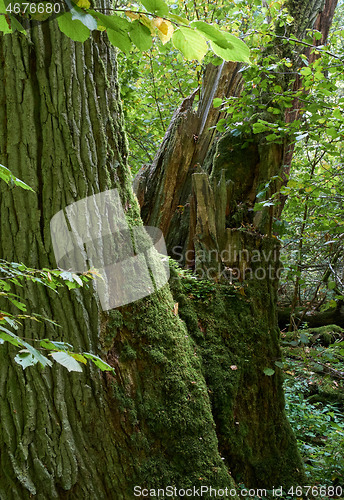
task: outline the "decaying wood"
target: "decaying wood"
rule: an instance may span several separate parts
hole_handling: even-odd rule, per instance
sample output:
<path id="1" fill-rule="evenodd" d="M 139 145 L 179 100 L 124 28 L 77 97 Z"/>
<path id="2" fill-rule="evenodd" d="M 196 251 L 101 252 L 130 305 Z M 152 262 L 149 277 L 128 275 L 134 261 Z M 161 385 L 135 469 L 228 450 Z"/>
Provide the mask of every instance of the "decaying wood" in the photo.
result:
<path id="1" fill-rule="evenodd" d="M 172 255 L 178 253 L 178 246 L 184 253 L 189 229 L 189 223 L 191 184 L 192 173 L 201 172 L 201 167 L 214 139 L 216 131 L 216 124 L 223 115 L 220 109 L 213 107 L 213 98 L 221 98 L 239 94 L 241 90 L 242 80 L 239 72 L 240 64 L 228 62 L 216 67 L 209 65 L 206 70 L 199 103 L 196 110 L 193 105 L 197 91 L 184 100 L 173 116 L 161 146 L 151 166 L 142 168 L 137 175 L 134 181 L 134 188 L 141 206 L 141 215 L 145 224 L 159 227 L 164 233 L 169 251 Z"/>
<path id="2" fill-rule="evenodd" d="M 242 86 L 240 65 L 236 63 L 223 63 L 220 67 L 207 66 L 199 104 L 196 111 L 193 104 L 197 91 L 184 100 L 174 115 L 153 164 L 140 170 L 134 182 L 134 188 L 141 206 L 141 215 L 145 224 L 159 227 L 163 231 L 169 254 L 182 264 L 199 269 L 216 264 L 230 266 L 232 262 L 221 263 L 218 257 L 215 262 L 208 256 L 224 249 L 223 245 L 231 243 L 231 232 L 226 229 L 245 227 L 271 238 L 273 219 L 279 217 L 284 200 L 277 206 L 267 206 L 255 211 L 259 186 L 268 186 L 262 199 L 267 200 L 279 190 L 283 182 L 282 176 L 291 161 L 292 151 L 287 138 L 280 144 L 266 142 L 264 135 L 229 130 L 220 137 L 216 137 L 216 124 L 223 115 L 222 110 L 213 108 L 213 100 L 217 97 L 239 96 Z M 289 0 L 288 7 L 295 20 L 291 29 L 300 39 L 312 26 L 321 29 L 325 41 L 332 19 L 336 0 L 312 0 L 306 3 Z M 288 48 L 276 43 L 275 54 L 284 57 L 288 55 L 297 66 L 302 47 L 290 54 Z M 283 118 L 284 111 L 277 117 L 257 107 L 257 111 L 252 117 L 252 122 L 261 118 L 271 122 Z M 284 74 L 280 83 L 283 90 L 289 89 L 294 79 L 294 72 Z M 287 122 L 296 120 L 299 104 L 296 100 L 293 110 L 288 110 Z M 206 262 L 202 263 L 197 258 L 197 250 L 202 250 Z M 258 100 L 260 104 L 265 104 L 266 95 L 262 93 Z M 282 39 L 289 33 L 284 28 Z"/>

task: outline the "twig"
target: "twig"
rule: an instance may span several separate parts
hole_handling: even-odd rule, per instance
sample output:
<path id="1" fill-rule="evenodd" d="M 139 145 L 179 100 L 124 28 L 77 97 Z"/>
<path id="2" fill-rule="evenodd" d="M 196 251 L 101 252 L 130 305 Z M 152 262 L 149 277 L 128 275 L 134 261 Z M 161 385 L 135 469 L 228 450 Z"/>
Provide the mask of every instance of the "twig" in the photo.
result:
<path id="1" fill-rule="evenodd" d="M 154 72 L 152 61 L 152 56 L 151 51 L 150 49 L 149 54 L 150 63 L 152 80 L 153 85 L 154 97 L 156 105 L 159 115 L 160 120 L 164 133 L 166 132 L 166 127 L 165 127 L 162 115 L 160 108 L 159 102 L 157 97 L 155 81 Z"/>

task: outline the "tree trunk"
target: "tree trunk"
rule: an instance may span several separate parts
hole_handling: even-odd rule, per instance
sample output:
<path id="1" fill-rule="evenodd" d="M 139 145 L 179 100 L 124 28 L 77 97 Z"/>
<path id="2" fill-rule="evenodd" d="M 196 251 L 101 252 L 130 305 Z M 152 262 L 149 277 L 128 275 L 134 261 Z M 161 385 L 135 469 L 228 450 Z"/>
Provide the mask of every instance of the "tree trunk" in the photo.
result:
<path id="1" fill-rule="evenodd" d="M 202 356 L 207 384 L 210 390 L 220 449 L 236 480 L 250 486 L 285 485 L 297 477 L 300 485 L 304 480 L 301 463 L 294 439 L 284 413 L 284 399 L 278 363 L 281 357 L 277 321 L 276 292 L 280 268 L 278 243 L 272 234 L 272 222 L 279 212 L 278 207 L 268 207 L 254 212 L 259 185 L 269 185 L 264 199 L 278 192 L 289 147 L 287 139 L 282 144 L 266 142 L 264 134 L 242 133 L 238 130 L 230 130 L 218 138 L 213 134 L 207 142 L 207 153 L 203 149 L 204 131 L 202 125 L 207 119 L 207 98 L 238 95 L 242 86 L 238 64 L 229 64 L 226 68 L 229 85 L 218 87 L 218 70 L 207 68 L 201 99 L 197 111 L 192 110 L 193 97 L 184 101 L 172 119 L 160 149 L 152 165 L 139 173 L 134 182 L 144 222 L 159 226 L 164 232 L 170 255 L 180 263 L 195 270 L 201 278 L 218 282 L 214 292 L 209 289 L 209 281 L 189 282 L 184 277 L 173 288 L 174 298 L 179 304 L 179 311 L 196 343 Z M 313 0 L 309 2 L 289 2 L 288 6 L 295 20 L 289 31 L 301 39 L 307 30 L 312 28 L 319 14 L 324 8 L 326 0 Z M 282 50 L 298 64 L 298 51 L 291 55 L 288 48 L 282 49 L 278 38 L 275 49 L 281 58 L 286 57 Z M 270 122 L 274 120 L 272 114 L 258 108 L 250 123 L 262 118 Z M 284 91 L 289 88 L 293 75 L 288 69 L 279 82 Z M 269 103 L 271 96 L 263 91 L 259 97 L 259 104 Z M 213 116 L 208 126 L 214 127 L 220 118 L 218 114 Z M 284 119 L 282 109 L 278 119 Z M 286 34 L 284 25 L 281 29 Z"/>
<path id="2" fill-rule="evenodd" d="M 193 188 L 193 229 L 187 223 L 181 240 L 176 232 L 170 243 L 178 240 L 184 250 L 193 240 L 200 245 L 192 248 L 194 261 L 196 248 L 210 250 L 214 235 L 219 249 L 228 241 L 237 252 L 220 262 L 232 274 L 233 286 L 216 289 L 213 296 L 197 301 L 188 290 L 187 283 L 178 277 L 171 283 L 174 300 L 167 285 L 151 296 L 108 313 L 102 312 L 95 292 L 79 289 L 55 295 L 36 285 L 24 290 L 29 312 L 38 312 L 58 321 L 62 328 L 57 330 L 47 324 L 25 321 L 20 333 L 24 338 L 65 340 L 84 352 L 100 353 L 115 369 L 115 375 L 103 375 L 89 366 L 82 374 L 69 372 L 58 366 L 43 370 L 35 367 L 24 370 L 13 361 L 13 349 L 0 348 L 0 451 L 0 497 L 8 499 L 49 498 L 132 500 L 134 484 L 156 489 L 175 484 L 183 489 L 195 486 L 234 487 L 232 476 L 250 486 L 305 484 L 295 440 L 284 414 L 280 374 L 275 363 L 280 357 L 276 324 L 276 269 L 278 265 L 274 239 L 251 232 L 242 233 L 235 227 L 224 227 L 224 215 L 204 223 L 208 205 L 204 194 L 213 199 L 215 207 L 223 207 L 224 192 L 235 201 L 240 194 L 230 182 L 226 183 L 220 169 L 210 182 L 201 175 L 192 182 L 189 168 L 202 162 L 210 147 L 207 117 L 215 112 L 206 104 L 197 128 L 188 139 L 193 149 L 190 154 L 177 199 L 166 197 L 162 188 L 159 197 L 159 210 L 164 206 L 164 222 L 168 228 L 170 215 L 186 201 Z M 139 224 L 139 208 L 131 190 L 117 82 L 114 51 L 108 44 L 104 33 L 95 34 L 84 44 L 73 43 L 60 33 L 54 21 L 31 28 L 29 40 L 17 33 L 0 37 L 0 161 L 36 190 L 33 194 L 1 185 L 1 258 L 12 261 L 22 261 L 33 267 L 55 267 L 49 225 L 53 215 L 70 204 L 87 196 L 115 188 L 119 190 L 130 226 Z M 249 287 L 241 280 L 243 272 L 267 270 L 271 263 L 273 276 L 255 277 Z M 230 65 L 232 73 L 228 87 L 232 93 L 240 83 L 236 65 Z M 203 228 L 209 229 L 209 244 L 202 247 Z M 276 164 L 280 154 L 273 149 L 269 153 Z M 171 171 L 170 181 L 176 185 L 176 169 Z M 204 103 L 210 103 L 217 94 L 210 92 Z M 221 196 L 214 198 L 215 179 Z M 264 373 L 266 367 L 276 371 L 271 376 Z M 176 312 L 176 300 L 179 304 L 180 316 Z M 187 236 L 192 229 L 196 238 Z M 226 209 L 234 206 L 226 200 Z"/>
<path id="3" fill-rule="evenodd" d="M 71 290 L 55 295 L 36 284 L 23 290 L 29 313 L 36 312 L 58 321 L 62 327 L 58 330 L 46 324 L 25 321 L 19 333 L 26 338 L 62 340 L 83 351 L 101 353 L 115 368 L 115 375 L 103 375 L 96 369 L 88 367 L 81 373 L 71 373 L 59 366 L 42 370 L 36 366 L 23 371 L 13 360 L 15 349 L 0 347 L 0 451 L 0 497 L 6 499 L 48 498 L 97 499 L 113 498 L 132 500 L 134 484 L 155 488 L 171 485 L 189 487 L 195 485 L 234 486 L 230 473 L 221 459 L 209 397 L 202 370 L 200 356 L 194 354 L 194 346 L 182 321 L 174 313 L 174 304 L 167 285 L 152 296 L 108 313 L 101 312 L 98 300 L 92 290 Z M 139 209 L 132 193 L 126 159 L 127 154 L 117 82 L 114 50 L 109 46 L 104 33 L 96 33 L 86 44 L 74 43 L 61 34 L 55 21 L 29 28 L 29 39 L 17 33 L 0 37 L 0 161 L 36 190 L 30 193 L 1 184 L 1 258 L 25 263 L 33 267 L 55 267 L 49 224 L 55 213 L 79 199 L 113 188 L 118 188 L 129 225 L 139 224 Z"/>

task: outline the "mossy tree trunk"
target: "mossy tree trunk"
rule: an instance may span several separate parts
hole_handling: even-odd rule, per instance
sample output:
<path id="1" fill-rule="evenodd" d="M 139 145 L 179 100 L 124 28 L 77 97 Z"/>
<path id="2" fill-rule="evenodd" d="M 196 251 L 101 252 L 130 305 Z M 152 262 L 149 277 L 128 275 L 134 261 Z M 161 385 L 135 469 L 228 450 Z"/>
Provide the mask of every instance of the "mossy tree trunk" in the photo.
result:
<path id="1" fill-rule="evenodd" d="M 24 370 L 13 362 L 13 349 L 0 348 L 0 497 L 8 499 L 49 498 L 133 499 L 133 484 L 156 488 L 174 484 L 183 488 L 203 485 L 230 487 L 234 485 L 231 473 L 248 485 L 303 484 L 303 475 L 295 441 L 284 415 L 280 372 L 268 377 L 262 369 L 273 367 L 280 357 L 276 324 L 275 292 L 276 280 L 267 276 L 247 287 L 240 283 L 235 287 L 217 290 L 213 300 L 194 302 L 178 278 L 172 282 L 173 299 L 167 286 L 154 295 L 109 313 L 101 312 L 96 295 L 90 291 L 74 290 L 56 296 L 35 285 L 24 290 L 29 312 L 37 312 L 59 321 L 61 329 L 26 321 L 19 333 L 27 338 L 49 338 L 61 339 L 84 351 L 99 353 L 115 367 L 115 375 L 104 375 L 89 367 L 82 373 L 69 374 L 62 366 L 42 371 L 37 367 Z M 129 225 L 139 224 L 139 208 L 131 190 L 117 83 L 114 51 L 107 43 L 105 34 L 99 33 L 83 45 L 72 42 L 60 33 L 55 23 L 51 22 L 29 29 L 29 39 L 17 33 L 0 37 L 0 161 L 36 190 L 34 194 L 1 185 L 1 258 L 25 263 L 33 267 L 55 267 L 49 226 L 52 215 L 75 201 L 110 188 L 119 188 Z M 234 227 L 224 233 L 239 249 L 256 248 L 275 269 L 278 260 L 269 254 L 274 245 L 273 240 L 254 233 L 241 237 Z M 192 211 L 202 227 L 199 217 L 206 205 L 197 197 Z M 228 86 L 232 89 L 238 87 L 237 68 L 234 64 Z M 222 227 L 222 216 L 210 228 L 216 232 Z M 204 135 L 200 147 L 211 143 Z M 180 317 L 176 313 L 175 300 L 179 302 Z M 195 164 L 205 157 L 203 148 Z M 192 135 L 190 144 L 199 144 Z M 225 190 L 220 177 L 221 194 Z M 194 193 L 202 183 L 194 184 Z M 209 127 L 202 119 L 199 125 Z"/>
<path id="2" fill-rule="evenodd" d="M 232 64 L 227 68 L 228 84 L 219 88 L 217 72 L 207 69 L 199 107 L 196 111 L 183 103 L 173 118 L 160 149 L 152 165 L 139 173 L 134 184 L 141 206 L 143 222 L 161 227 L 164 231 L 170 255 L 180 263 L 195 270 L 200 276 L 218 283 L 213 292 L 205 282 L 192 286 L 185 277 L 173 287 L 174 298 L 178 301 L 180 313 L 196 343 L 202 358 L 206 380 L 210 391 L 220 450 L 236 480 L 251 486 L 270 487 L 274 484 L 289 484 L 295 480 L 302 484 L 304 479 L 296 444 L 285 415 L 280 365 L 281 357 L 277 319 L 276 294 L 280 268 L 278 240 L 272 235 L 272 222 L 279 214 L 280 207 L 270 207 L 254 211 L 259 186 L 268 184 L 266 199 L 279 191 L 285 166 L 289 169 L 293 149 L 287 138 L 281 143 L 267 142 L 264 134 L 242 133 L 230 130 L 221 136 L 211 135 L 206 155 L 201 144 L 205 137 L 202 125 L 207 119 L 206 96 L 219 97 L 238 94 L 243 83 L 238 72 L 240 65 Z M 286 2 L 295 20 L 289 31 L 302 40 L 308 28 L 322 27 L 325 42 L 336 4 L 331 0 Z M 297 68 L 300 64 L 298 48 L 293 52 L 276 37 L 276 46 L 268 49 L 281 58 L 288 56 Z M 293 68 L 287 69 L 278 82 L 283 90 L 300 88 L 300 81 L 293 86 Z M 251 118 L 250 125 L 260 119 L 272 122 L 277 118 L 258 106 Z M 260 105 L 270 102 L 271 96 L 267 90 L 257 98 Z M 299 103 L 295 100 L 293 112 L 288 109 L 288 121 L 296 119 Z M 276 27 L 276 33 L 288 37 L 287 27 Z M 211 125 L 215 126 L 220 115 L 213 115 Z M 285 110 L 281 109 L 278 119 L 283 119 Z M 193 161 L 196 156 L 200 164 Z"/>
<path id="3" fill-rule="evenodd" d="M 93 291 L 75 290 L 54 295 L 38 285 L 26 288 L 20 292 L 27 303 L 28 313 L 40 313 L 59 322 L 62 328 L 56 329 L 43 323 L 25 321 L 18 334 L 30 339 L 52 338 L 62 340 L 83 351 L 99 353 L 115 367 L 115 375 L 104 375 L 88 366 L 83 373 L 69 373 L 62 367 L 42 370 L 37 366 L 24 370 L 13 361 L 14 349 L 0 347 L 0 497 L 6 500 L 36 498 L 43 500 L 60 498 L 85 499 L 133 499 L 133 484 L 149 487 L 207 485 L 233 487 L 230 471 L 221 460 L 209 396 L 202 369 L 200 356 L 195 354 L 195 346 L 180 318 L 174 314 L 174 302 L 167 286 L 154 295 L 118 310 L 103 314 Z M 55 21 L 31 27 L 27 38 L 17 33 L 0 37 L 0 161 L 34 189 L 35 194 L 1 184 L 1 258 L 39 268 L 57 266 L 52 251 L 49 223 L 53 215 L 71 203 L 90 195 L 112 188 L 119 189 L 129 225 L 139 224 L 139 208 L 133 195 L 126 159 L 127 152 L 116 76 L 115 55 L 104 33 L 97 33 L 84 44 L 74 43 L 61 34 Z"/>

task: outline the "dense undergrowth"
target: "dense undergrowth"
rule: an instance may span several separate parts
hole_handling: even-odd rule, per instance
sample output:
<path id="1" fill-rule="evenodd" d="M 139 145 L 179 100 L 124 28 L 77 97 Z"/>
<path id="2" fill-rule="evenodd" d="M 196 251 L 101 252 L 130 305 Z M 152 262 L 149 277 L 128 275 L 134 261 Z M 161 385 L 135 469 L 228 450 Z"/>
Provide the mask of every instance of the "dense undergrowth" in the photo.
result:
<path id="1" fill-rule="evenodd" d="M 330 487 L 334 487 L 334 498 L 344 497 L 344 390 L 344 331 L 337 326 L 331 325 L 326 327 L 311 329 L 305 329 L 292 340 L 284 339 L 286 408 L 289 420 L 298 440 L 299 448 L 303 458 L 307 476 L 311 484 Z"/>

